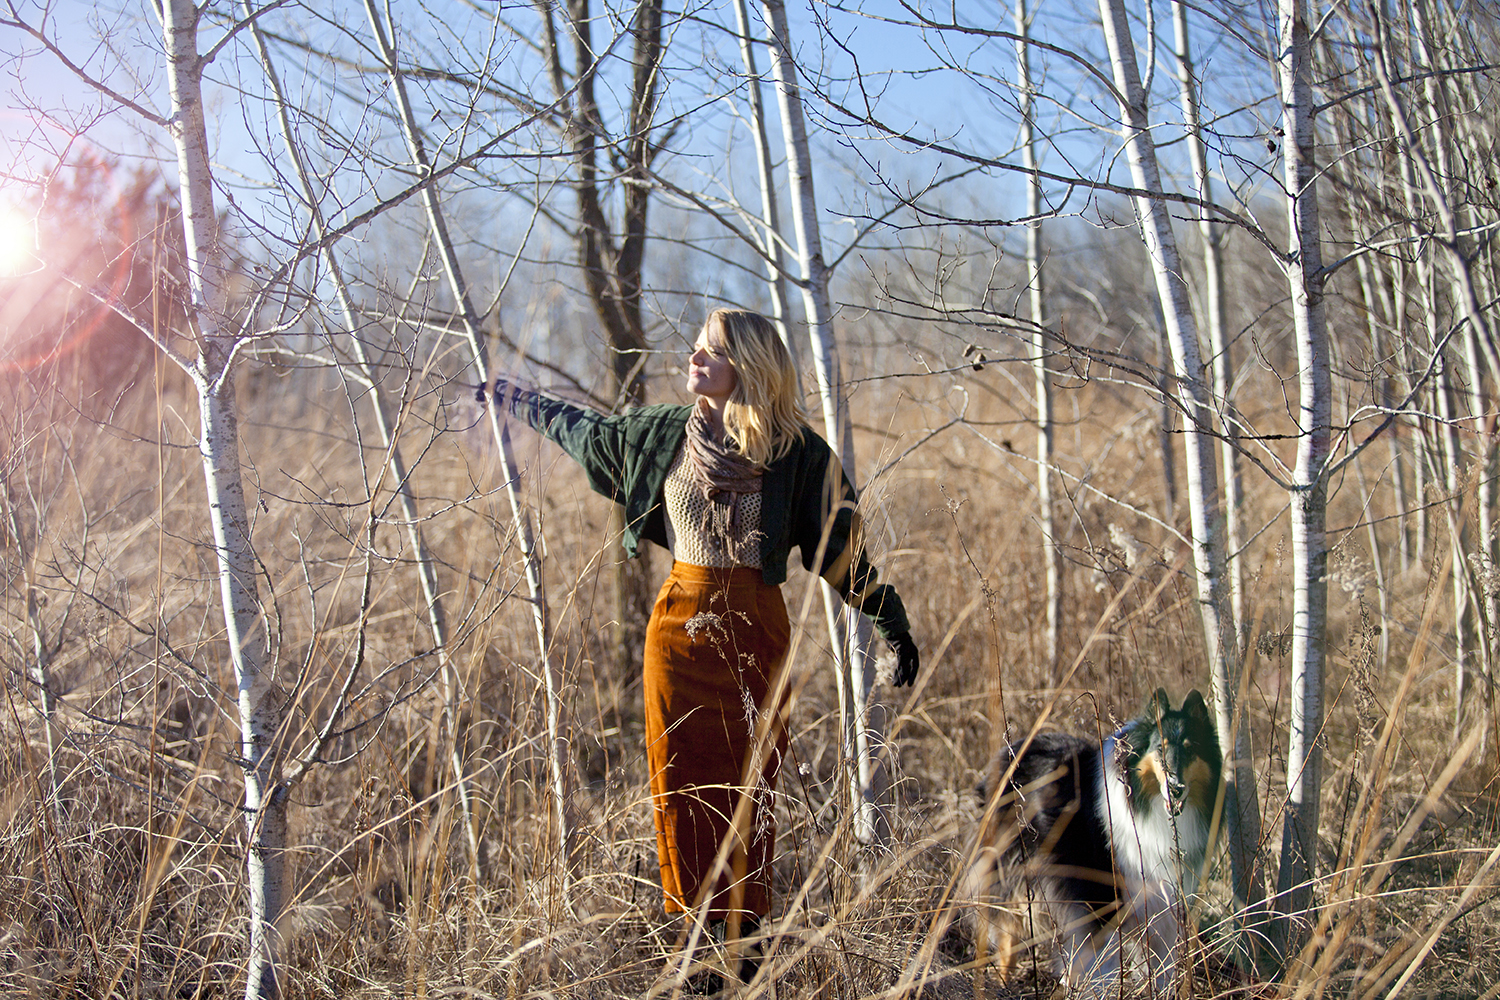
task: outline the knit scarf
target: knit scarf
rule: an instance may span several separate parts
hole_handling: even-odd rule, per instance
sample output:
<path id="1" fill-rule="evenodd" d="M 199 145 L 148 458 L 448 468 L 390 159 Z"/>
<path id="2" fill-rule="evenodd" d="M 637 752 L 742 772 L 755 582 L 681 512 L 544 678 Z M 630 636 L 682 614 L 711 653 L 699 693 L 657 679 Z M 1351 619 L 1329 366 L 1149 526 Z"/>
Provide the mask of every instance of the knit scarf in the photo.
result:
<path id="1" fill-rule="evenodd" d="M 732 536 L 738 536 L 740 497 L 746 494 L 759 493 L 762 487 L 762 471 L 738 452 L 730 449 L 723 438 L 715 436 L 706 403 L 700 401 L 694 408 L 687 425 L 686 445 L 692 469 L 705 488 L 707 495 L 713 502 L 730 506 L 728 528 Z"/>

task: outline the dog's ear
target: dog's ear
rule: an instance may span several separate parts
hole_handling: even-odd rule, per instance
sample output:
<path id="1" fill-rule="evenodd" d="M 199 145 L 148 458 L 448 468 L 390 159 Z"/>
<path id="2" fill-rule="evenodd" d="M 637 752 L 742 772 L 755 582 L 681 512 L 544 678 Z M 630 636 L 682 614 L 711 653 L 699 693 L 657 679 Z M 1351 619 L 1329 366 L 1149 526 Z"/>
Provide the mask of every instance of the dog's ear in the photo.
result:
<path id="1" fill-rule="evenodd" d="M 1197 721 L 1208 723 L 1210 718 L 1204 697 L 1198 690 L 1194 689 L 1189 694 L 1183 702 L 1182 713 Z"/>
<path id="2" fill-rule="evenodd" d="M 1154 724 L 1159 722 L 1161 717 L 1172 711 L 1169 696 L 1164 688 L 1158 688 L 1146 702 L 1144 716 Z"/>

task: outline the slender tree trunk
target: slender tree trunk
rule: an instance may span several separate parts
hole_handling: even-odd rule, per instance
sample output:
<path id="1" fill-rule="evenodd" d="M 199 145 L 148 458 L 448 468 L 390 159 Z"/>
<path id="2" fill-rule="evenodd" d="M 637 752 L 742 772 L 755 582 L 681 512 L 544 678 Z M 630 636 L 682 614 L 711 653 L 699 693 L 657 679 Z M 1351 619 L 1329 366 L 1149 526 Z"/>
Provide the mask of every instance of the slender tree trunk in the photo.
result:
<path id="1" fill-rule="evenodd" d="M 1173 352 L 1166 323 L 1156 325 L 1158 355 L 1156 360 L 1162 375 L 1163 390 L 1159 398 L 1159 418 L 1157 426 L 1158 450 L 1161 459 L 1162 473 L 1161 499 L 1164 519 L 1167 523 L 1176 526 L 1177 520 L 1179 490 L 1174 438 L 1177 423 L 1174 403 L 1166 388 L 1172 380 L 1165 374 L 1174 369 Z"/>
<path id="2" fill-rule="evenodd" d="M 1204 300 L 1214 395 L 1218 408 L 1227 556 L 1226 561 L 1234 620 L 1245 628 L 1244 576 L 1240 560 L 1232 557 L 1242 545 L 1243 490 L 1238 461 L 1238 429 L 1233 401 L 1235 367 L 1226 326 L 1223 247 L 1224 225 L 1214 221 L 1206 210 L 1199 213 L 1198 224 L 1204 258 Z M 1181 98 L 1187 134 L 1187 144 L 1198 196 L 1205 204 L 1213 201 L 1214 193 L 1199 109 L 1199 86 L 1192 59 L 1187 7 L 1183 0 L 1172 0 Z"/>
<path id="3" fill-rule="evenodd" d="M 1454 628 L 1454 687 L 1453 729 L 1456 734 L 1461 727 L 1469 693 L 1467 682 L 1471 659 L 1476 643 L 1475 602 L 1466 554 L 1470 543 L 1468 525 L 1470 511 L 1464 497 L 1462 466 L 1464 455 L 1458 421 L 1452 361 L 1446 348 L 1442 348 L 1435 374 L 1435 408 L 1440 418 L 1439 447 L 1431 453 L 1435 460 L 1434 479 L 1444 482 L 1446 497 L 1444 507 L 1449 528 L 1449 550 L 1453 568 Z M 1427 286 L 1432 293 L 1430 302 L 1437 297 L 1430 282 Z"/>
<path id="4" fill-rule="evenodd" d="M 639 0 L 631 27 L 633 38 L 633 68 L 629 125 L 625 141 L 625 183 L 621 192 L 623 231 L 609 280 L 612 300 L 596 304 L 596 311 L 605 317 L 613 356 L 613 387 L 617 406 L 636 405 L 645 402 L 648 347 L 642 315 L 643 275 L 647 246 L 652 164 L 655 154 L 653 137 L 664 48 L 662 37 L 663 0 Z M 651 586 L 649 547 L 634 558 L 626 557 L 623 548 L 617 545 L 611 584 L 614 604 L 616 669 L 622 673 L 638 669 L 655 592 Z M 622 536 L 625 525 L 624 508 L 617 504 L 611 518 L 612 537 Z M 610 240 L 608 229 L 599 229 L 595 237 L 603 242 Z M 600 219 L 584 220 L 591 230 Z"/>
<path id="5" fill-rule="evenodd" d="M 789 334 L 789 309 L 785 287 L 780 219 L 774 179 L 774 165 L 761 90 L 761 75 L 758 71 L 750 29 L 747 0 L 735 0 L 734 4 L 742 58 L 745 67 L 762 202 L 763 255 L 767 273 L 767 282 L 772 304 L 772 316 L 783 341 L 795 360 L 800 353 L 796 339 Z"/>
<path id="6" fill-rule="evenodd" d="M 1215 223 L 1207 211 L 1200 212 L 1199 224 L 1205 267 L 1205 295 L 1215 399 L 1218 407 L 1221 464 L 1224 486 L 1226 565 L 1231 595 L 1231 620 L 1237 624 L 1238 649 L 1244 642 L 1244 586 L 1240 560 L 1230 557 L 1240 549 L 1242 493 L 1237 448 L 1238 431 L 1232 396 L 1234 369 L 1225 319 L 1221 225 Z M 1237 909 L 1248 912 L 1264 903 L 1264 882 L 1259 859 L 1261 816 L 1254 774 L 1249 720 L 1239 699 L 1241 663 L 1237 657 L 1228 663 L 1225 675 L 1213 684 L 1213 701 L 1221 746 L 1231 750 L 1229 771 L 1234 777 L 1234 793 L 1225 803 L 1234 816 L 1226 823 L 1231 861 L 1231 885 Z M 1194 74 L 1186 6 L 1181 0 L 1172 0 L 1181 96 L 1188 134 L 1187 141 L 1199 198 L 1206 204 L 1213 201 L 1212 175 L 1209 170 L 1198 105 L 1198 82 Z"/>
<path id="7" fill-rule="evenodd" d="M 1462 223 L 1443 181 L 1453 176 L 1446 102 L 1438 79 L 1430 73 L 1424 82 L 1432 153 L 1430 158 L 1391 79 L 1392 41 L 1382 12 L 1382 50 L 1373 61 L 1391 119 L 1404 145 L 1405 158 L 1440 226 L 1436 242 L 1444 250 L 1449 269 L 1449 290 L 1465 324 L 1462 339 L 1468 377 L 1469 412 L 1476 423 L 1475 435 L 1481 442 L 1475 468 L 1475 517 L 1478 527 L 1477 566 L 1455 564 L 1455 575 L 1473 576 L 1471 590 L 1477 621 L 1480 670 L 1485 681 L 1481 686 L 1493 720 L 1495 702 L 1490 684 L 1496 657 L 1495 633 L 1500 614 L 1500 593 L 1484 583 L 1496 565 L 1494 518 L 1497 495 L 1494 474 L 1495 421 L 1490 418 L 1486 378 L 1500 378 L 1500 360 L 1462 232 Z M 1428 70 L 1438 70 L 1426 4 L 1418 1 L 1411 8 L 1416 38 Z M 1455 726 L 1459 724 L 1463 705 L 1456 705 Z"/>
<path id="8" fill-rule="evenodd" d="M 325 245 L 322 251 L 359 372 L 368 385 L 372 410 L 419 579 L 427 615 L 427 623 L 442 670 L 445 731 L 437 737 L 448 741 L 448 758 L 452 769 L 470 854 L 471 877 L 477 882 L 479 875 L 479 851 L 461 745 L 462 681 L 448 647 L 448 629 L 436 568 L 421 530 L 422 519 L 411 485 L 410 476 L 378 376 L 361 333 L 358 313 L 333 244 Z M 251 20 L 251 32 L 274 98 L 279 129 L 312 225 L 314 238 L 321 242 L 327 231 L 320 198 L 297 141 L 283 89 L 257 20 Z M 245 0 L 244 10 L 248 20 L 254 15 L 250 0 Z"/>
<path id="9" fill-rule="evenodd" d="M 287 794 L 281 784 L 282 736 L 286 699 L 267 660 L 267 638 L 257 590 L 256 569 L 242 482 L 232 364 L 236 337 L 227 317 L 227 285 L 218 233 L 201 88 L 203 65 L 196 46 L 199 12 L 191 0 L 168 0 L 161 8 L 172 116 L 170 126 L 177 152 L 192 326 L 197 330 L 199 354 L 190 374 L 197 390 L 200 413 L 200 446 L 218 566 L 228 648 L 237 686 L 248 835 L 247 878 L 250 895 L 250 938 L 245 995 L 249 1000 L 278 996 L 276 923 L 284 906 Z"/>
<path id="10" fill-rule="evenodd" d="M 519 480 L 508 433 L 498 406 L 487 407 L 522 556 L 545 690 L 551 780 L 563 867 L 563 895 L 565 902 L 570 898 L 575 838 L 572 795 L 573 778 L 566 726 L 562 675 L 553 658 L 550 626 L 541 569 L 530 519 L 520 495 Z M 433 242 L 442 263 L 461 320 L 476 375 L 486 385 L 490 380 L 488 352 L 448 228 L 436 184 L 423 188 L 423 201 Z M 397 59 L 375 0 L 365 0 L 365 7 L 377 45 L 377 51 L 389 75 L 409 153 L 423 175 L 432 171 Z"/>
<path id="11" fill-rule="evenodd" d="M 1054 441 L 1053 390 L 1049 358 L 1048 320 L 1043 270 L 1042 192 L 1037 159 L 1033 115 L 1033 88 L 1029 56 L 1029 17 L 1026 0 L 1015 0 L 1019 102 L 1020 100 L 1022 163 L 1029 176 L 1027 191 L 1027 257 L 1029 306 L 1032 325 L 1031 344 L 1037 415 L 1038 501 L 1045 567 L 1046 599 L 1046 629 L 1044 653 L 1049 671 L 1057 666 L 1063 603 L 1063 555 L 1057 532 L 1053 486 Z"/>
<path id="12" fill-rule="evenodd" d="M 1258 817 L 1254 804 L 1254 776 L 1248 753 L 1241 757 L 1239 739 L 1246 734 L 1242 724 L 1235 733 L 1234 706 L 1241 663 L 1236 630 L 1231 614 L 1225 575 L 1224 526 L 1218 506 L 1217 472 L 1212 433 L 1216 414 L 1205 382 L 1195 321 L 1189 306 L 1180 258 L 1167 205 L 1157 197 L 1137 197 L 1137 210 L 1152 263 L 1175 368 L 1179 397 L 1185 417 L 1186 473 L 1199 604 L 1221 745 L 1235 748 L 1226 771 L 1225 822 L 1229 839 L 1247 866 L 1236 874 L 1236 897 L 1254 901 L 1261 878 L 1246 807 Z M 1136 188 L 1157 195 L 1163 190 L 1147 113 L 1147 96 L 1140 79 L 1124 0 L 1099 0 L 1105 38 L 1112 63 L 1126 139 L 1126 150 Z"/>
<path id="13" fill-rule="evenodd" d="M 1425 461 L 1420 465 L 1429 483 L 1440 484 L 1448 500 L 1441 506 L 1448 524 L 1454 606 L 1454 691 L 1453 722 L 1455 733 L 1461 725 L 1468 694 L 1467 677 L 1476 640 L 1476 607 L 1466 553 L 1468 546 L 1467 510 L 1461 500 L 1464 450 L 1457 419 L 1451 348 L 1441 320 L 1438 273 L 1428 252 L 1416 256 L 1415 269 L 1419 308 L 1428 350 L 1439 353 L 1433 379 L 1432 406 L 1441 419 L 1430 437 L 1423 438 Z M 1418 169 L 1415 163 L 1421 156 L 1420 149 L 1412 149 L 1410 129 L 1403 127 L 1399 104 L 1387 101 L 1385 109 L 1391 129 L 1407 139 L 1407 154 L 1399 157 L 1399 173 L 1408 216 L 1412 221 L 1410 235 L 1419 240 L 1428 237 L 1420 222 L 1425 216 Z M 1375 72 L 1378 79 L 1390 75 L 1383 62 L 1395 59 L 1388 32 Z"/>
<path id="14" fill-rule="evenodd" d="M 603 125 L 596 99 L 597 63 L 603 52 L 593 43 L 590 0 L 567 0 L 567 25 L 572 35 L 576 78 L 571 89 L 567 86 L 561 46 L 550 0 L 534 2 L 543 25 L 544 49 L 574 165 L 573 187 L 578 211 L 577 245 L 585 286 L 610 345 L 613 404 L 618 407 L 640 404 L 645 398 L 645 362 L 649 356 L 641 311 L 652 163 L 657 152 L 652 139 L 663 53 L 661 0 L 638 0 L 631 23 L 633 41 L 631 106 L 628 132 L 617 148 L 622 149 L 624 182 L 618 196 L 621 208 L 618 240 L 606 212 L 607 193 L 601 191 L 598 158 Z M 617 548 L 610 575 L 614 622 L 612 657 L 618 672 L 637 666 L 653 597 L 649 584 L 649 556 L 629 559 Z M 617 506 L 611 513 L 610 534 L 617 538 L 624 529 L 623 508 Z"/>
<path id="15" fill-rule="evenodd" d="M 1369 255 L 1361 254 L 1355 262 L 1365 320 L 1365 330 L 1371 356 L 1379 360 L 1388 356 L 1386 331 L 1390 326 Z M 1377 642 L 1377 659 L 1383 664 L 1389 652 L 1389 571 L 1377 519 L 1371 518 L 1366 526 L 1375 576 L 1380 627 Z M 1368 244 L 1371 240 L 1360 220 L 1360 207 L 1354 193 L 1358 188 L 1353 175 L 1369 166 L 1356 159 L 1345 170 L 1341 164 L 1339 185 L 1345 195 L 1343 213 L 1351 228 L 1351 242 L 1356 245 Z M 1388 466 L 1396 509 L 1405 512 L 1407 508 L 1398 426 L 1386 431 L 1391 457 Z M 1393 406 L 1390 379 L 1377 372 L 1372 379 L 1372 389 L 1381 405 L 1388 410 Z M 1362 456 L 1354 462 L 1364 505 L 1374 503 L 1373 489 L 1380 483 L 1368 484 Z M 1409 555 L 1405 528 L 1406 517 L 1396 520 L 1400 567 L 1405 571 Z M 1337 142 L 1342 149 L 1356 148 L 1350 130 L 1336 123 Z"/>
<path id="16" fill-rule="evenodd" d="M 1398 328 L 1382 277 L 1368 255 L 1361 255 L 1356 262 L 1357 272 L 1366 319 L 1366 327 L 1372 358 L 1383 359 L 1391 355 L 1390 339 L 1386 332 Z M 1403 453 L 1404 426 L 1398 422 L 1387 434 L 1389 453 L 1388 466 L 1396 510 L 1406 512 L 1411 509 L 1412 501 L 1407 486 L 1406 468 L 1411 459 Z M 1410 569 L 1413 556 L 1408 518 L 1404 516 L 1395 522 L 1400 572 Z M 1391 377 L 1382 373 L 1378 377 L 1378 399 L 1383 408 L 1390 409 L 1395 403 Z M 1381 635 L 1382 659 L 1389 646 L 1389 629 L 1383 629 Z M 1357 215 L 1358 209 L 1351 201 L 1346 214 L 1352 219 Z M 1386 620 L 1385 588 L 1382 587 L 1382 621 Z M 1356 235 L 1356 242 L 1368 241 L 1368 234 Z M 1347 148 L 1353 141 L 1341 139 Z"/>
<path id="17" fill-rule="evenodd" d="M 818 224 L 811 158 L 783 0 L 763 0 L 764 17 L 771 33 L 772 60 L 787 151 L 794 221 L 803 276 L 802 288 L 827 437 L 851 482 L 856 482 L 852 432 L 847 420 L 828 285 L 829 281 Z M 890 837 L 889 819 L 886 814 L 887 780 L 884 761 L 884 727 L 870 701 L 876 672 L 870 648 L 871 628 L 867 618 L 851 612 L 841 682 L 849 706 L 845 718 L 846 742 L 855 776 L 856 834 L 863 843 L 883 843 Z M 832 618 L 839 598 L 824 584 L 825 608 Z"/>
<path id="18" fill-rule="evenodd" d="M 1324 280 L 1319 226 L 1314 101 L 1310 76 L 1310 39 L 1305 0 L 1279 0 L 1279 68 L 1284 129 L 1284 185 L 1287 192 L 1291 245 L 1286 264 L 1299 360 L 1299 440 L 1291 496 L 1294 579 L 1292 670 L 1292 715 L 1287 752 L 1288 798 L 1283 827 L 1275 941 L 1285 957 L 1301 946 L 1305 927 L 1310 926 L 1316 868 L 1321 781 L 1327 611 L 1326 464 L 1329 453 L 1332 391 L 1324 307 Z"/>

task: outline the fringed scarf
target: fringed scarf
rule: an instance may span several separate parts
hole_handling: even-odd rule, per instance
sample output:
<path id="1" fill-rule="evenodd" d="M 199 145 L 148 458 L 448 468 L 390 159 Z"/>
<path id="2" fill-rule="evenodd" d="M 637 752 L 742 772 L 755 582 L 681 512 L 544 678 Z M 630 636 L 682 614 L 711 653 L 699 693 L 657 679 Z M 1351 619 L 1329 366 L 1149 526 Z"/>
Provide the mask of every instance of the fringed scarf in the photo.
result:
<path id="1" fill-rule="evenodd" d="M 688 421 L 686 441 L 689 461 L 696 476 L 703 484 L 710 501 L 729 506 L 728 530 L 736 538 L 740 529 L 739 510 L 741 495 L 761 492 L 763 472 L 737 451 L 731 449 L 724 438 L 715 436 L 706 403 L 700 400 Z"/>

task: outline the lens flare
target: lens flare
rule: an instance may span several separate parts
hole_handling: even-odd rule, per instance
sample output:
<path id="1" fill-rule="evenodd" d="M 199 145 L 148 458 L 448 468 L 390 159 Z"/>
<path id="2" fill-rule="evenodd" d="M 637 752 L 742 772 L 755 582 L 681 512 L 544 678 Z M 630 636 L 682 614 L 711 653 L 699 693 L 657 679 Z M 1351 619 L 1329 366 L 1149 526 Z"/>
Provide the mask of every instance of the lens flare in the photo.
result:
<path id="1" fill-rule="evenodd" d="M 32 220 L 13 208 L 0 204 L 0 277 L 15 277 L 36 266 L 35 249 L 35 228 Z"/>

